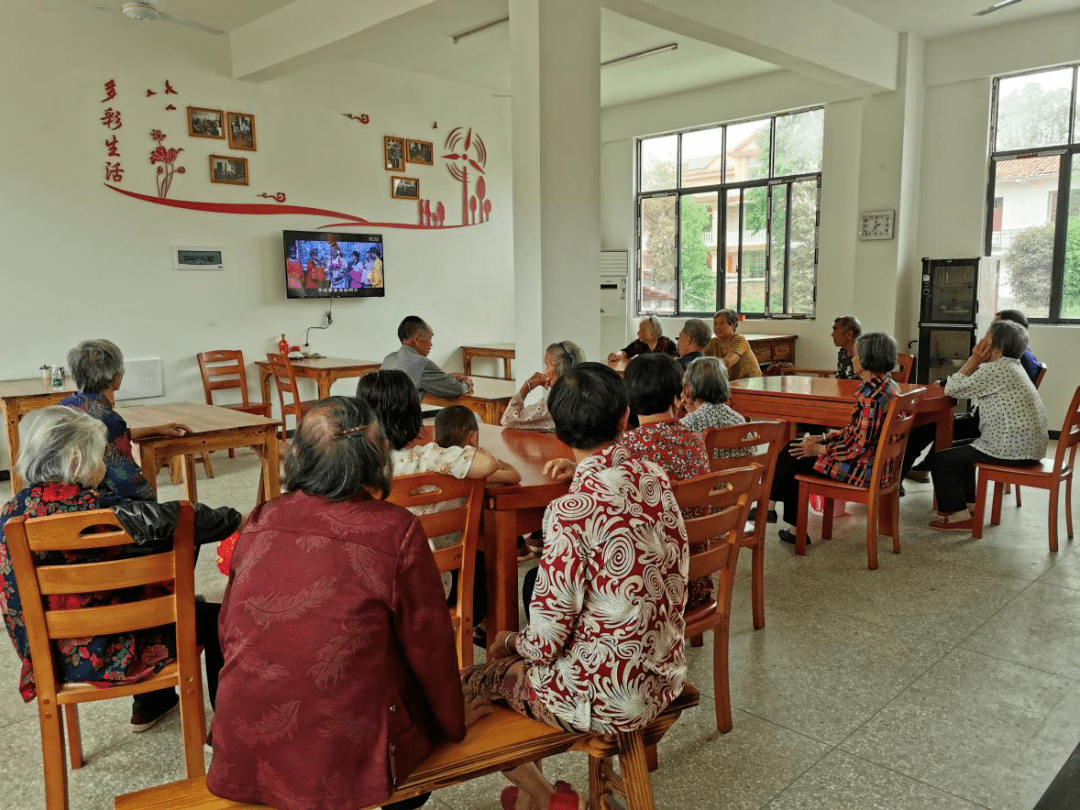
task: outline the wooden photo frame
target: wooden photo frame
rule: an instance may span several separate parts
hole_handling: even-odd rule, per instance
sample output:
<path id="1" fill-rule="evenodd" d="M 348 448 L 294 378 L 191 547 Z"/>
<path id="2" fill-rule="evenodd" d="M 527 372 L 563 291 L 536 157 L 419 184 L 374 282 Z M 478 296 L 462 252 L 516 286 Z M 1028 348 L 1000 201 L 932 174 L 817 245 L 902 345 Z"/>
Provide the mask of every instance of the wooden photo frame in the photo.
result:
<path id="1" fill-rule="evenodd" d="M 226 117 L 229 148 L 235 150 L 256 151 L 256 136 L 254 115 L 234 112 L 227 112 Z"/>
<path id="2" fill-rule="evenodd" d="M 386 171 L 400 172 L 405 171 L 406 153 L 406 139 L 401 137 L 393 136 L 384 136 L 384 167 Z"/>
<path id="3" fill-rule="evenodd" d="M 420 182 L 418 178 L 402 177 L 391 177 L 391 196 L 395 199 L 418 200 L 420 197 Z"/>
<path id="4" fill-rule="evenodd" d="M 408 163 L 424 165 L 432 165 L 433 161 L 433 142 L 408 139 L 406 145 L 406 159 Z"/>
<path id="5" fill-rule="evenodd" d="M 203 108 L 188 106 L 187 110 L 188 132 L 189 136 L 196 137 L 219 139 L 225 140 L 224 111 L 217 109 Z"/>
<path id="6" fill-rule="evenodd" d="M 213 154 L 209 156 L 210 172 L 210 182 L 240 185 L 249 185 L 248 158 Z"/>

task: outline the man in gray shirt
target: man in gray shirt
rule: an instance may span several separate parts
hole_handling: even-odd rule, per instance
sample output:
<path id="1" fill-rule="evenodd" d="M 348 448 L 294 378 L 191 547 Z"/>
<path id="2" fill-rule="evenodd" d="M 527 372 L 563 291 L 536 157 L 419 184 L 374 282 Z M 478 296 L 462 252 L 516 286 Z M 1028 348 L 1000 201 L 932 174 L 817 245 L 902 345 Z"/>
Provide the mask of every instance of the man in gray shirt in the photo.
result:
<path id="1" fill-rule="evenodd" d="M 433 331 L 427 323 L 417 316 L 407 316 L 398 327 L 398 337 L 401 343 L 400 349 L 387 355 L 382 364 L 381 370 L 400 370 L 405 372 L 414 383 L 422 400 L 426 394 L 446 398 L 454 398 L 470 392 L 473 386 L 470 378 L 462 374 L 447 374 L 428 358 L 432 345 Z"/>

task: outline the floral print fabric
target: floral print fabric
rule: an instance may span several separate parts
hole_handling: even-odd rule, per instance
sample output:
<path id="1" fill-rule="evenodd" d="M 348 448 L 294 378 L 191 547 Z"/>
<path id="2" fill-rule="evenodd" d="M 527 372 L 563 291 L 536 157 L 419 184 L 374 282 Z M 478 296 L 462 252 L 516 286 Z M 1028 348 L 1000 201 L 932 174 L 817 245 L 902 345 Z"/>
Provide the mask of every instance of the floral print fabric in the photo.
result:
<path id="1" fill-rule="evenodd" d="M 568 494 L 552 501 L 544 516 L 545 545 L 530 611 L 531 621 L 518 637 L 517 650 L 526 662 L 526 674 L 540 704 L 566 727 L 583 732 L 631 731 L 645 726 L 681 692 L 686 670 L 683 641 L 688 553 L 684 524 L 665 474 L 653 464 L 632 458 L 626 447 L 615 445 L 588 457 L 578 465 Z"/>
<path id="2" fill-rule="evenodd" d="M 141 469 L 134 459 L 130 432 L 124 419 L 115 411 L 107 398 L 101 394 L 78 393 L 63 400 L 59 404 L 80 410 L 105 423 L 108 433 L 108 442 L 105 452 L 106 475 L 100 489 L 111 491 L 123 499 L 156 501 L 152 487 L 143 475 Z"/>

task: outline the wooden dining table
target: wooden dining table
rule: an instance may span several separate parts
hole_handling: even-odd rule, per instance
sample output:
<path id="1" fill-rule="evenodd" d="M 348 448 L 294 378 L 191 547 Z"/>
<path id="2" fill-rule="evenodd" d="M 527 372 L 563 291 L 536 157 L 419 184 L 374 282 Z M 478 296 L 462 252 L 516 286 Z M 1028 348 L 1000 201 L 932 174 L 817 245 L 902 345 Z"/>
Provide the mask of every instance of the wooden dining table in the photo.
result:
<path id="1" fill-rule="evenodd" d="M 499 425 L 503 414 L 510 400 L 519 388 L 515 381 L 494 378 L 473 377 L 473 391 L 458 397 L 448 398 L 434 396 L 430 393 L 426 394 L 423 401 L 425 405 L 436 405 L 444 407 L 454 405 L 462 405 L 473 411 L 488 425 Z"/>
<path id="2" fill-rule="evenodd" d="M 262 479 L 264 499 L 269 500 L 280 495 L 278 442 L 276 432 L 280 422 L 232 409 L 197 403 L 173 403 L 116 408 L 116 412 L 125 420 L 130 428 L 154 428 L 176 422 L 191 428 L 191 432 L 181 436 L 151 436 L 137 442 L 140 467 L 157 496 L 157 472 L 175 456 L 184 457 L 183 476 L 186 498 L 194 503 L 198 500 L 194 462 L 195 453 L 250 447 L 260 456 L 263 472 Z"/>
<path id="3" fill-rule="evenodd" d="M 333 357 L 291 359 L 294 377 L 312 379 L 316 381 L 319 401 L 330 395 L 330 390 L 334 382 L 341 378 L 360 377 L 381 367 L 381 361 L 361 360 Z M 262 401 L 270 405 L 270 382 L 272 374 L 268 360 L 261 360 L 255 362 L 259 370 Z"/>
<path id="4" fill-rule="evenodd" d="M 856 380 L 802 376 L 771 376 L 735 380 L 730 383 L 731 392 L 730 407 L 750 419 L 785 420 L 789 425 L 789 439 L 795 439 L 796 423 L 822 425 L 832 428 L 842 427 L 850 422 L 856 391 L 863 382 Z M 902 394 L 920 387 L 926 390 L 916 410 L 915 426 L 932 422 L 936 425 L 935 446 L 939 451 L 951 447 L 953 439 L 953 410 L 957 400 L 945 395 L 943 388 L 936 385 L 898 384 Z"/>
<path id="5" fill-rule="evenodd" d="M 22 488 L 24 483 L 16 471 L 19 445 L 18 425 L 23 416 L 33 410 L 57 404 L 78 390 L 71 377 L 65 379 L 61 387 L 57 389 L 45 384 L 42 378 L 38 377 L 0 381 L 0 410 L 4 414 L 12 487 L 12 491 L 17 492 Z"/>

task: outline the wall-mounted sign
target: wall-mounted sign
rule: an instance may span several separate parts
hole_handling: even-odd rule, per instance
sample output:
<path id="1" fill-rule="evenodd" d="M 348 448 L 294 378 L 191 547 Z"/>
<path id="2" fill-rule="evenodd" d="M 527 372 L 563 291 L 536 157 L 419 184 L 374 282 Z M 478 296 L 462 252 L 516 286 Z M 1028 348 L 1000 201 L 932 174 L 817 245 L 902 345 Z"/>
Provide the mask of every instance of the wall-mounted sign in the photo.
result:
<path id="1" fill-rule="evenodd" d="M 174 247 L 175 270 L 224 270 L 223 251 L 220 247 Z"/>

